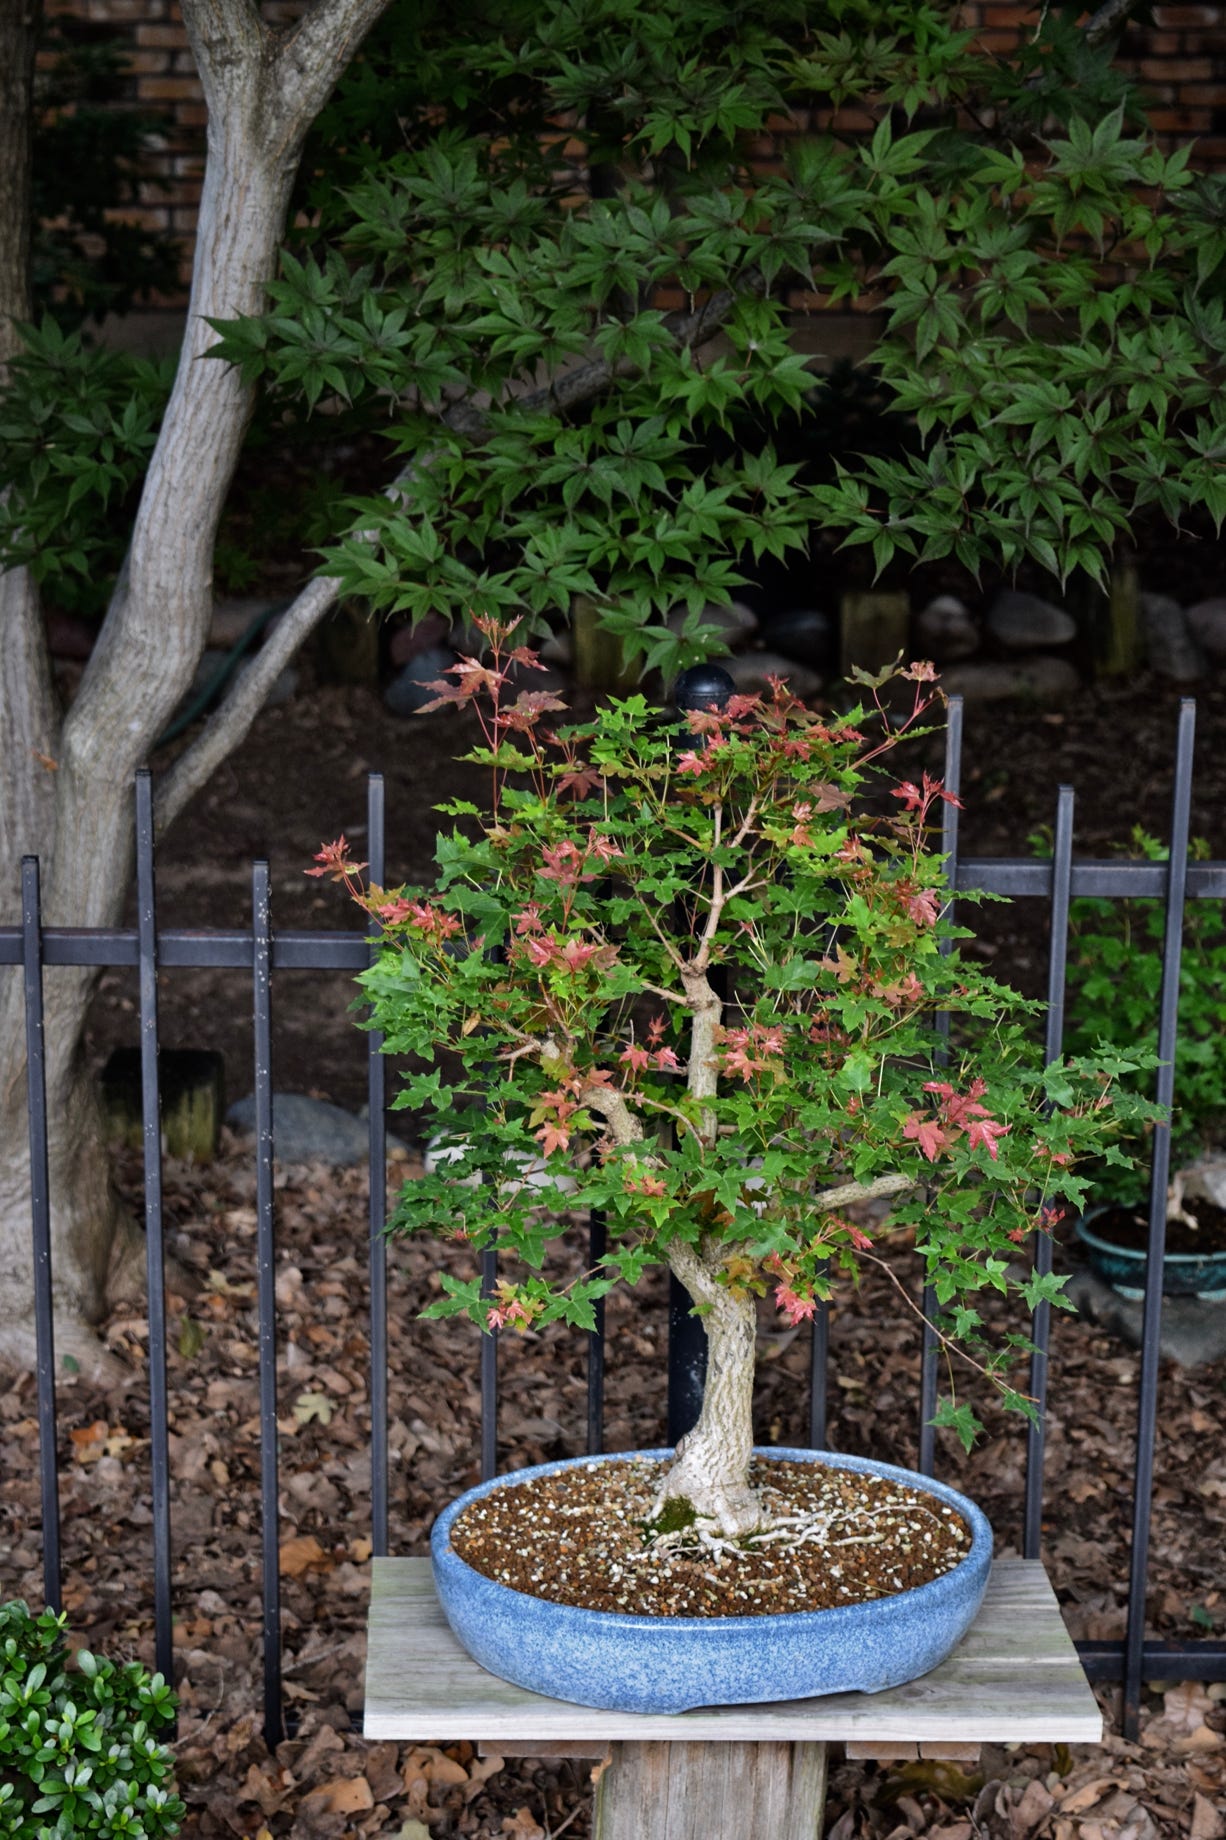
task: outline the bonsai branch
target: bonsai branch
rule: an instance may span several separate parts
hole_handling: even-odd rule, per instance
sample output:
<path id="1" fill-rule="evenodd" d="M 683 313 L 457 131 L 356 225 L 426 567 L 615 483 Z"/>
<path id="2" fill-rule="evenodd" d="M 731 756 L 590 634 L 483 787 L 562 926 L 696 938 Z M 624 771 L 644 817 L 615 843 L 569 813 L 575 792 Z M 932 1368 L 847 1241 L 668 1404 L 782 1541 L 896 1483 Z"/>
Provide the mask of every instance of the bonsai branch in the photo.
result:
<path id="1" fill-rule="evenodd" d="M 583 1087 L 579 1095 L 579 1103 L 603 1118 L 611 1131 L 615 1142 L 623 1148 L 644 1141 L 644 1133 L 641 1121 L 627 1104 L 623 1095 L 617 1089 L 601 1083 L 592 1083 Z"/>
<path id="2" fill-rule="evenodd" d="M 820 1192 L 813 1197 L 815 1206 L 830 1211 L 853 1203 L 897 1195 L 918 1185 L 912 1178 L 900 1173 L 890 1173 L 874 1179 L 868 1183 L 848 1182 Z"/>
<path id="3" fill-rule="evenodd" d="M 932 1331 L 948 1357 L 957 1357 L 999 1388 L 1002 1384 L 999 1377 L 978 1361 L 962 1346 L 943 1333 L 939 1327 L 914 1300 L 885 1259 L 877 1255 L 862 1250 L 860 1255 L 878 1266 L 885 1274 L 913 1314 Z M 1035 1403 L 1034 1396 L 1018 1392 L 1017 1396 Z"/>

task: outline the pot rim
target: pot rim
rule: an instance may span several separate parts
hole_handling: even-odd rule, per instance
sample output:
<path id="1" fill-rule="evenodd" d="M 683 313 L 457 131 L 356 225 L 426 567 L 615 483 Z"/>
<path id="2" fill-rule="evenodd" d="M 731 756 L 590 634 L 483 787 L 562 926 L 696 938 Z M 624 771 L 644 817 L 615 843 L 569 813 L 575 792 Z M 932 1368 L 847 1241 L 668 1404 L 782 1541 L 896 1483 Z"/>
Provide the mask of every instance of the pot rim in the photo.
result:
<path id="1" fill-rule="evenodd" d="M 1109 1211 L 1111 1205 L 1126 1205 L 1103 1203 L 1078 1216 L 1074 1223 L 1074 1233 L 1083 1243 L 1117 1258 L 1146 1262 L 1149 1256 L 1148 1249 L 1142 1250 L 1124 1246 L 1093 1233 L 1087 1224 Z M 1204 1265 L 1215 1260 L 1226 1260 L 1226 1250 L 1208 1250 L 1202 1253 L 1172 1252 L 1164 1248 L 1162 1261 L 1183 1269 Z"/>
<path id="2" fill-rule="evenodd" d="M 440 1513 L 431 1532 L 431 1559 L 436 1569 L 456 1567 L 481 1580 L 482 1585 L 537 1607 L 539 1613 L 592 1618 L 617 1627 L 720 1632 L 752 1625 L 765 1635 L 797 1626 L 797 1618 L 888 1615 L 897 1602 L 923 1603 L 925 1596 L 950 1591 L 966 1567 L 991 1559 L 994 1535 L 985 1514 L 971 1499 L 934 1478 L 871 1458 L 804 1447 L 754 1446 L 755 1458 L 825 1463 L 826 1467 L 872 1474 L 913 1487 L 955 1507 L 971 1530 L 970 1548 L 952 1569 L 925 1583 L 873 1599 L 812 1609 L 750 1615 L 710 1617 L 654 1615 L 590 1609 L 521 1591 L 476 1571 L 456 1552 L 450 1541 L 450 1530 L 463 1509 L 497 1489 L 583 1465 L 640 1460 L 670 1460 L 675 1453 L 672 1446 L 565 1458 L 521 1470 L 503 1473 L 463 1493 Z"/>

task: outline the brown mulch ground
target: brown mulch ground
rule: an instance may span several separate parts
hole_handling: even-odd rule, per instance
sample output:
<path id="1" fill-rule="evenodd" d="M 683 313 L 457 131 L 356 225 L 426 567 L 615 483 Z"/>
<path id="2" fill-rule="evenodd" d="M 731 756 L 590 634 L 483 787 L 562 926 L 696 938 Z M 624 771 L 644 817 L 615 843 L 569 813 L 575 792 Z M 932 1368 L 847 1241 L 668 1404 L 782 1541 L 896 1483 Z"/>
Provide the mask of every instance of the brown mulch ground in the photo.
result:
<path id="1" fill-rule="evenodd" d="M 365 1744 L 350 1725 L 361 1704 L 370 1502 L 364 1174 L 312 1166 L 278 1171 L 282 1591 L 287 1704 L 297 1729 L 271 1756 L 260 1739 L 261 1621 L 254 1178 L 241 1146 L 207 1169 L 173 1165 L 166 1172 L 169 1245 L 200 1288 L 175 1300 L 170 1368 L 177 1667 L 183 1710 L 178 1762 L 193 1835 L 518 1835 L 588 1834 L 586 1764 L 520 1761 L 498 1770 L 467 1746 Z M 985 1750 L 982 1767 L 845 1765 L 836 1770 L 829 1816 L 839 1840 L 916 1833 L 966 1840 L 972 1833 L 1057 1840 L 1177 1834 L 1220 1840 L 1226 1826 L 1213 1809 L 1226 1798 L 1226 1716 L 1221 1689 L 1182 1685 L 1148 1692 L 1141 1744 Z M 1138 1359 L 1087 1323 L 1060 1315 L 1054 1341 L 1046 1557 L 1074 1635 L 1113 1637 L 1122 1633 Z M 75 1629 L 107 1652 L 150 1658 L 152 1600 L 146 1395 L 140 1380 L 112 1394 L 69 1382 L 60 1396 L 66 1602 Z M 479 1407 L 476 1331 L 416 1320 L 437 1286 L 438 1248 L 401 1242 L 390 1253 L 392 1550 L 423 1554 L 436 1509 L 475 1480 Z M 1151 1615 L 1158 1634 L 1189 1636 L 1226 1623 L 1221 1561 L 1226 1504 L 1226 1394 L 1219 1371 L 1164 1367 L 1156 1480 Z M 835 1447 L 907 1461 L 914 1455 L 918 1334 L 883 1276 L 873 1272 L 833 1313 L 831 1441 Z M 502 1462 L 513 1467 L 579 1452 L 586 1429 L 584 1340 L 553 1330 L 505 1340 L 500 1353 Z M 607 1442 L 614 1449 L 662 1442 L 663 1286 L 610 1298 Z M 39 1598 L 37 1482 L 28 1457 L 36 1431 L 33 1382 L 0 1393 L 0 1544 L 11 1553 L 11 1590 Z M 1004 1553 L 1017 1550 L 1024 1434 L 988 1411 L 988 1435 L 969 1458 L 943 1440 L 938 1471 L 982 1501 Z M 805 1441 L 808 1340 L 763 1317 L 757 1424 L 776 1443 Z M 142 1316 L 123 1313 L 108 1324 L 107 1341 L 139 1369 L 147 1331 Z M 901 1236 L 889 1251 L 902 1276 L 910 1258 Z M 134 1197 L 140 1172 L 132 1159 L 121 1170 Z"/>
<path id="2" fill-rule="evenodd" d="M 213 1167 L 167 1170 L 167 1221 L 172 1248 L 200 1289 L 177 1303 L 171 1369 L 176 1638 L 183 1716 L 177 1754 L 193 1835 L 515 1835 L 520 1840 L 589 1832 L 586 1764 L 482 1761 L 469 1746 L 366 1745 L 350 1728 L 361 1702 L 370 1500 L 364 1174 L 311 1167 L 278 1173 L 282 1572 L 286 1693 L 296 1732 L 270 1756 L 260 1737 L 260 1603 L 254 1178 L 248 1157 L 232 1145 Z M 321 840 L 344 830 L 361 845 L 366 766 L 382 767 L 389 781 L 389 870 L 394 879 L 427 877 L 436 800 L 455 788 L 455 729 L 445 722 L 397 723 L 367 690 L 330 688 L 273 710 L 173 833 L 159 859 L 159 892 L 164 924 L 242 924 L 253 854 L 271 858 L 276 925 L 350 928 L 352 917 L 301 874 Z M 1141 1743 L 987 1750 L 976 1774 L 949 1764 L 836 1769 L 828 1817 L 835 1836 L 1099 1840 L 1226 1836 L 1226 1689 L 1179 1685 L 1148 1692 Z M 1105 855 L 1137 819 L 1161 833 L 1166 824 L 1177 697 L 1164 685 L 1091 689 L 1078 709 L 968 711 L 965 847 L 976 854 L 1025 854 L 1027 832 L 1050 819 L 1061 779 L 1079 785 L 1078 852 Z M 1053 1348 L 1045 1555 L 1076 1636 L 1113 1637 L 1123 1632 L 1138 1358 L 1088 1323 L 1059 1316 Z M 140 1380 L 111 1395 L 69 1381 L 60 1399 L 66 1595 L 74 1626 L 95 1647 L 152 1659 L 147 1405 Z M 437 1281 L 438 1248 L 403 1244 L 392 1252 L 392 1550 L 422 1553 L 437 1508 L 476 1478 L 478 1403 L 476 1333 L 415 1320 Z M 1162 1369 L 1150 1613 L 1155 1632 L 1184 1638 L 1226 1626 L 1226 1386 L 1220 1366 L 1185 1372 Z M 872 1271 L 832 1321 L 831 1440 L 835 1447 L 905 1462 L 914 1459 L 918 1333 L 882 1276 Z M 503 1463 L 521 1465 L 581 1450 L 587 1400 L 582 1340 L 553 1333 L 511 1339 L 501 1352 Z M 347 1014 L 353 991 L 344 978 L 286 974 L 276 987 L 276 1084 L 358 1106 L 365 1096 L 363 1043 Z M 610 1299 L 607 1445 L 625 1448 L 662 1442 L 663 1288 Z M 0 1395 L 0 1542 L 3 1594 L 41 1595 L 33 1383 L 23 1380 Z M 234 1095 L 250 1089 L 244 979 L 233 973 L 169 973 L 162 985 L 165 1043 L 223 1050 Z M 1019 1542 L 1024 1435 L 981 1404 L 989 1432 L 969 1458 L 943 1441 L 939 1472 L 980 1499 L 1006 1552 Z M 805 1441 L 808 1340 L 764 1321 L 757 1424 L 771 1442 Z M 1193 828 L 1226 857 L 1226 690 L 1203 692 Z M 986 944 L 1002 974 L 1041 988 L 1043 924 L 1036 903 L 994 912 Z M 91 1024 L 94 1055 L 134 1038 L 134 978 L 107 975 Z M 145 1323 L 128 1313 L 107 1325 L 109 1342 L 141 1368 Z M 120 1175 L 137 1202 L 140 1169 L 126 1161 Z"/>

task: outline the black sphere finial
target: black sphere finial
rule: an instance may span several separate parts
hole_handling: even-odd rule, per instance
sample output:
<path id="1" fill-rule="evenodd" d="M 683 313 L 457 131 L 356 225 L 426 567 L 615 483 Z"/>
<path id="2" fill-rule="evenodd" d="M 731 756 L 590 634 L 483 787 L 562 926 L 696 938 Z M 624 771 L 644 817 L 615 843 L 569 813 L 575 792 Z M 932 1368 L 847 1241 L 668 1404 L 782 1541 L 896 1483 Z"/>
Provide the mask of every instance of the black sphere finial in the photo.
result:
<path id="1" fill-rule="evenodd" d="M 729 699 L 735 692 L 735 682 L 729 674 L 717 665 L 706 663 L 685 668 L 677 677 L 673 692 L 673 701 L 678 710 L 687 712 L 700 711 L 718 712 L 723 709 Z"/>

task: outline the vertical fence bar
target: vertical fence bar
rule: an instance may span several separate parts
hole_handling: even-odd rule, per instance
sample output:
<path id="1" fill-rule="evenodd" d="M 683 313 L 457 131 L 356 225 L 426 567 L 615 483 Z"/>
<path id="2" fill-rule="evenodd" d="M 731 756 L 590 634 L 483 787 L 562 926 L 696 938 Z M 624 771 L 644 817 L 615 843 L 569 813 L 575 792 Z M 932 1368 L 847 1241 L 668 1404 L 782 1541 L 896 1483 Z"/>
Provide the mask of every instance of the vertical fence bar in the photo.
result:
<path id="1" fill-rule="evenodd" d="M 691 1295 L 670 1270 L 668 1288 L 669 1355 L 667 1405 L 667 1443 L 674 1446 L 694 1427 L 701 1413 L 707 1366 L 707 1340 L 704 1323 L 696 1313 Z"/>
<path id="2" fill-rule="evenodd" d="M 818 1450 L 829 1450 L 828 1434 L 829 1303 L 822 1299 L 818 1304 L 812 1322 L 810 1365 L 809 1447 Z M 822 1261 L 818 1274 L 824 1277 L 829 1271 L 829 1261 Z"/>
<path id="3" fill-rule="evenodd" d="M 605 1301 L 603 1297 L 594 1301 L 595 1328 L 587 1335 L 587 1450 L 590 1455 L 602 1454 L 604 1448 L 603 1435 L 605 1332 Z M 594 1274 L 602 1264 L 607 1246 L 607 1225 L 604 1213 L 594 1209 L 589 1216 L 588 1269 Z"/>
<path id="4" fill-rule="evenodd" d="M 935 1469 L 935 1428 L 932 1422 L 936 1410 L 939 1344 L 932 1324 L 940 1306 L 934 1288 L 925 1281 L 921 1305 L 924 1318 L 921 1346 L 918 1470 L 929 1476 Z M 963 733 L 963 700 L 955 695 L 948 702 L 943 789 L 955 800 L 960 799 Z M 952 920 L 957 876 L 959 805 L 946 800 L 942 802 L 942 852 L 950 894 L 943 911 Z M 940 1013 L 936 1019 L 938 1032 L 948 1041 L 950 1020 L 948 1013 Z M 944 955 L 951 951 L 950 941 L 942 940 L 940 948 Z"/>
<path id="5" fill-rule="evenodd" d="M 155 871 L 152 784 L 148 768 L 137 773 L 135 789 L 138 953 L 145 1237 L 146 1247 L 152 1534 L 153 1539 L 155 1651 L 157 1670 L 173 1682 L 173 1638 L 171 1588 L 171 1549 L 161 1117 L 158 1062 L 159 1057 Z"/>
<path id="6" fill-rule="evenodd" d="M 367 1035 L 367 1054 L 369 1141 L 369 1210 L 371 1542 L 374 1555 L 385 1556 L 388 1550 L 388 1355 L 387 1351 L 386 1146 L 386 1069 L 381 1032 L 371 1031 Z M 369 882 L 380 887 L 385 885 L 385 794 L 383 774 L 368 775 L 367 800 Z M 380 928 L 372 921 L 372 962 Z"/>
<path id="7" fill-rule="evenodd" d="M 59 1612 L 62 1596 L 60 1519 L 57 1464 L 57 1424 L 48 1159 L 40 873 L 38 858 L 29 855 L 21 860 L 22 930 L 33 1266 L 44 1584 L 45 1605 Z"/>
<path id="8" fill-rule="evenodd" d="M 258 1343 L 261 1446 L 261 1499 L 262 1533 L 264 1737 L 271 1750 L 284 1736 L 281 1670 L 281 1621 L 279 1567 L 278 1461 L 272 1083 L 271 1060 L 271 939 L 269 869 L 267 862 L 255 862 L 252 869 L 254 1046 L 256 1154 Z"/>
<path id="9" fill-rule="evenodd" d="M 481 1433 L 481 1481 L 490 1480 L 497 1472 L 497 1378 L 498 1331 L 493 1330 L 482 1333 L 480 1357 Z M 481 1295 L 488 1298 L 494 1295 L 497 1282 L 498 1257 L 496 1248 L 490 1247 L 483 1251 L 481 1257 Z"/>
<path id="10" fill-rule="evenodd" d="M 1170 1156 L 1170 1111 L 1173 1101 L 1181 953 L 1185 900 L 1196 704 L 1184 699 L 1180 708 L 1171 819 L 1158 1033 L 1157 1099 L 1167 1118 L 1155 1128 L 1149 1203 L 1149 1231 L 1143 1316 L 1133 1523 L 1123 1697 L 1123 1733 L 1129 1740 L 1137 1737 L 1143 1662 L 1160 1348 L 1163 1269 L 1166 1233 L 1166 1202 Z"/>
<path id="11" fill-rule="evenodd" d="M 1072 862 L 1074 795 L 1071 786 L 1058 788 L 1053 850 L 1045 1057 L 1048 1066 L 1059 1059 L 1062 1053 Z M 1029 1390 L 1039 1416 L 1028 1425 L 1022 1556 L 1028 1559 L 1040 1558 L 1046 1429 L 1046 1415 L 1051 1305 L 1043 1298 L 1033 1312 L 1031 1338 L 1034 1345 L 1030 1366 Z M 1039 1230 L 1033 1237 L 1033 1259 L 1035 1272 L 1045 1276 L 1052 1271 L 1053 1246 L 1051 1233 Z"/>

